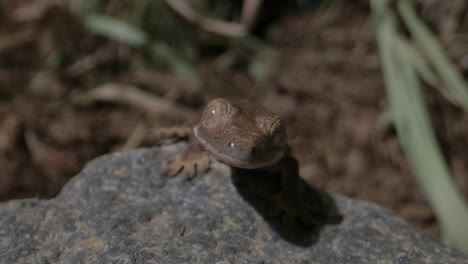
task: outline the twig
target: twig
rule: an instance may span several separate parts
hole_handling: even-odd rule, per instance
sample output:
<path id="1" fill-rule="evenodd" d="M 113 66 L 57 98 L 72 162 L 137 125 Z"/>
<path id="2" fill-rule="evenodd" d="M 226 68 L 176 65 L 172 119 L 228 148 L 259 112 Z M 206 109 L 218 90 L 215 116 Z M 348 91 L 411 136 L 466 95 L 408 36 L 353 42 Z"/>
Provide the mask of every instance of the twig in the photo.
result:
<path id="1" fill-rule="evenodd" d="M 33 40 L 34 36 L 34 31 L 32 30 L 26 30 L 14 33 L 4 36 L 0 36 L 0 54 L 9 50 L 10 49 L 15 47 L 26 43 Z"/>
<path id="2" fill-rule="evenodd" d="M 254 23 L 257 15 L 257 12 L 260 7 L 262 3 L 262 0 L 245 0 L 243 6 L 242 10 L 241 21 L 245 26 L 248 30 L 250 30 Z"/>
<path id="3" fill-rule="evenodd" d="M 66 73 L 70 75 L 75 77 L 83 74 L 91 70 L 101 64 L 111 59 L 115 56 L 115 50 L 106 46 L 106 47 L 99 49 L 92 54 L 83 57 L 76 61 L 66 69 Z"/>
<path id="4" fill-rule="evenodd" d="M 112 83 L 108 83 L 97 87 L 94 89 L 84 94 L 77 96 L 71 100 L 76 104 L 86 104 L 98 101 L 107 101 L 124 103 L 141 108 L 148 112 L 166 112 L 164 113 L 176 112 L 186 119 L 191 120 L 194 115 L 194 111 L 188 108 L 178 105 L 159 97 L 130 85 Z"/>
<path id="5" fill-rule="evenodd" d="M 204 17 L 195 12 L 185 0 L 166 0 L 164 1 L 180 15 L 190 22 L 198 26 L 204 30 L 213 33 L 225 36 L 234 37 L 239 37 L 246 36 L 255 19 L 258 10 L 263 0 L 245 0 L 242 11 L 241 23 L 234 23 L 226 22 L 221 20 Z"/>
<path id="6" fill-rule="evenodd" d="M 144 124 L 140 124 L 135 127 L 135 128 L 131 134 L 128 138 L 124 145 L 117 149 L 118 152 L 128 151 L 136 148 L 141 145 L 141 144 L 144 140 L 146 135 L 145 131 L 146 131 Z"/>

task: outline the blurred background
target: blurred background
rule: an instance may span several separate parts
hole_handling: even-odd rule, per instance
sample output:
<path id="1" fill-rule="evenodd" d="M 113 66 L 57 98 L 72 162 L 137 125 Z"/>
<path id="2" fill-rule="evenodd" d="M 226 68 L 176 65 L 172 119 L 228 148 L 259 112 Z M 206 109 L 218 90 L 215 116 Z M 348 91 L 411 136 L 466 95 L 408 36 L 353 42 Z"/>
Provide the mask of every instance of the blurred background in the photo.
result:
<path id="1" fill-rule="evenodd" d="M 145 145 L 145 136 L 157 127 L 188 123 L 207 100 L 220 96 L 254 101 L 280 115 L 288 125 L 289 141 L 294 155 L 299 159 L 302 177 L 320 189 L 374 202 L 391 210 L 436 238 L 465 250 L 452 235 L 451 226 L 461 234 L 468 232 L 468 217 L 465 200 L 468 195 L 468 91 L 463 76 L 468 70 L 468 3 L 463 0 L 421 0 L 417 1 L 261 0 L 230 1 L 226 0 L 0 0 L 0 201 L 29 197 L 50 198 L 91 159 L 107 153 L 130 150 Z"/>

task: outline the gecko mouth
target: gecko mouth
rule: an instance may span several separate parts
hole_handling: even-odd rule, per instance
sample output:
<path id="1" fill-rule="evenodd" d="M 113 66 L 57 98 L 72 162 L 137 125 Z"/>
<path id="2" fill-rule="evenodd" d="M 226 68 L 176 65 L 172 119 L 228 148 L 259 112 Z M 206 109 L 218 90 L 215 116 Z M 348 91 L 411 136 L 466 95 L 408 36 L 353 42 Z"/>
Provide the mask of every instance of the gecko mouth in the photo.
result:
<path id="1" fill-rule="evenodd" d="M 252 149 L 246 149 L 239 147 L 235 143 L 227 141 L 225 144 L 221 143 L 216 145 L 214 144 L 210 144 L 209 142 L 199 135 L 199 131 L 197 125 L 194 129 L 194 133 L 199 142 L 204 146 L 207 151 L 217 159 L 230 165 L 234 167 L 249 169 L 257 169 L 267 167 L 277 162 L 282 158 L 284 154 L 284 150 L 276 150 L 272 152 L 257 151 L 257 152 Z"/>

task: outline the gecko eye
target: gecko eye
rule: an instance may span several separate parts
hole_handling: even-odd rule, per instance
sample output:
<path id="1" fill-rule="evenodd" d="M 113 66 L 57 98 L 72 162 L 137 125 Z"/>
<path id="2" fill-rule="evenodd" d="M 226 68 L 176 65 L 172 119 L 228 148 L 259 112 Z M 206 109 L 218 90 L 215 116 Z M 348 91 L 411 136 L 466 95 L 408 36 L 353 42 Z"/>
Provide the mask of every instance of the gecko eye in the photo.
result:
<path id="1" fill-rule="evenodd" d="M 229 119 L 230 112 L 232 112 L 231 109 L 232 108 L 229 102 L 224 99 L 216 99 L 212 101 L 205 107 L 205 108 L 202 115 L 202 123 L 207 127 L 214 127 L 219 125 L 223 123 L 227 120 Z"/>
<path id="2" fill-rule="evenodd" d="M 279 119 L 275 121 L 271 127 L 270 134 L 271 137 L 274 144 L 278 146 L 282 146 L 285 144 L 286 138 L 286 129 L 285 124 Z"/>

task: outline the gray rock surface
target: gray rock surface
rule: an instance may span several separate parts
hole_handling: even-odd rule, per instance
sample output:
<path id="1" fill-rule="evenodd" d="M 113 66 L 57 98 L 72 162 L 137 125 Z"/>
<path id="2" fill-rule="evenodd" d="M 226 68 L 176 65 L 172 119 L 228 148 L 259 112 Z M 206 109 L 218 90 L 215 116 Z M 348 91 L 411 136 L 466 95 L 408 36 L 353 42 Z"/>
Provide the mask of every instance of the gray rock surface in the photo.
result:
<path id="1" fill-rule="evenodd" d="M 389 211 L 366 202 L 353 200 L 337 195 L 313 194 L 320 206 L 312 213 L 316 218 L 312 225 L 305 225 L 299 221 L 285 222 L 266 213 L 269 202 L 258 193 L 251 194 L 242 185 L 269 186 L 257 179 L 250 183 L 241 181 L 250 178 L 237 174 L 232 179 L 228 166 L 215 162 L 211 171 L 190 181 L 180 178 L 165 178 L 160 175 L 160 165 L 163 160 L 185 146 L 181 144 L 104 156 L 89 163 L 83 171 L 69 182 L 55 199 L 47 200 L 17 200 L 0 204 L 0 263 L 215 263 L 219 264 L 252 263 L 468 263 L 467 257 L 438 243 L 423 233 L 413 228 Z"/>

